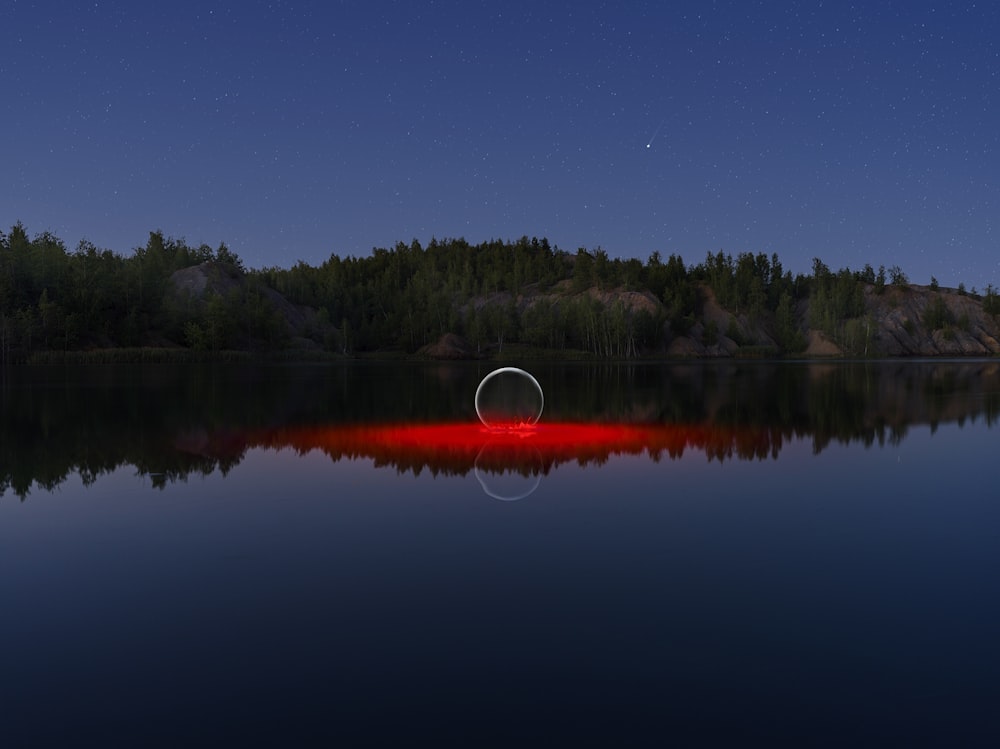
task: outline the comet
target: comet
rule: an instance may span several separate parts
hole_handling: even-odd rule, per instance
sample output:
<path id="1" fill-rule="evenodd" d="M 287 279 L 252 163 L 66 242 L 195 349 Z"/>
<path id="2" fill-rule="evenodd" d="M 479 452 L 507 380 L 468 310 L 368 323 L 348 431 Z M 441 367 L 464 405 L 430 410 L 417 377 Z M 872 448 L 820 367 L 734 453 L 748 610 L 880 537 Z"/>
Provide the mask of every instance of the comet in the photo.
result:
<path id="1" fill-rule="evenodd" d="M 648 141 L 646 145 L 646 149 L 650 149 L 652 143 L 657 136 L 665 121 L 666 120 L 661 120 L 661 121 Z"/>

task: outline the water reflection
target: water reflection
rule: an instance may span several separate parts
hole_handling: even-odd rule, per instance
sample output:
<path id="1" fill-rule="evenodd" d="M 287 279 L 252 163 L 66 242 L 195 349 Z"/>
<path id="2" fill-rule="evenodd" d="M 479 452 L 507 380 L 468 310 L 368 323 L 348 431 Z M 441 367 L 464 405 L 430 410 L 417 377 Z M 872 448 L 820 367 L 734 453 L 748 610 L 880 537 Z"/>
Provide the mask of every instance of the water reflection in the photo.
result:
<path id="1" fill-rule="evenodd" d="M 655 461 L 678 458 L 695 451 L 714 461 L 774 459 L 789 441 L 806 439 L 818 453 L 832 443 L 898 444 L 911 426 L 980 421 L 990 429 L 1000 415 L 1000 363 L 993 360 L 940 362 L 621 365 L 534 365 L 532 369 L 548 395 L 545 419 L 529 438 L 493 441 L 479 426 L 472 395 L 488 368 L 475 365 L 206 366 L 166 367 L 23 368 L 4 371 L 0 383 L 0 492 L 25 498 L 33 487 L 51 491 L 74 473 L 87 485 L 123 465 L 132 465 L 157 488 L 192 474 L 227 473 L 252 447 L 322 450 L 334 460 L 364 458 L 402 472 L 467 473 L 500 479 L 511 473 L 531 483 L 565 461 L 600 464 L 619 454 L 645 454 Z"/>
<path id="2" fill-rule="evenodd" d="M 491 440 L 483 445 L 476 457 L 473 468 L 475 476 L 485 494 L 490 497 L 502 501 L 516 501 L 528 497 L 538 489 L 545 469 L 544 460 L 539 450 L 533 449 L 523 455 L 517 467 L 510 467 L 503 445 Z"/>
<path id="3" fill-rule="evenodd" d="M 602 464 L 617 455 L 647 455 L 657 462 L 665 456 L 676 460 L 692 449 L 702 452 L 711 460 L 776 458 L 782 444 L 797 434 L 777 428 L 693 424 L 581 423 L 543 423 L 528 432 L 495 433 L 476 424 L 449 423 L 372 425 L 333 425 L 322 427 L 295 427 L 246 433 L 236 452 L 259 447 L 276 449 L 291 448 L 303 454 L 318 449 L 335 460 L 360 458 L 371 459 L 376 466 L 394 466 L 401 472 L 421 473 L 425 468 L 435 473 L 463 475 L 471 471 L 514 472 L 527 476 L 546 474 L 561 463 Z M 224 452 L 234 449 L 234 435 L 228 434 L 220 441 L 218 449 Z M 210 442 L 198 443 L 209 455 L 216 449 Z"/>

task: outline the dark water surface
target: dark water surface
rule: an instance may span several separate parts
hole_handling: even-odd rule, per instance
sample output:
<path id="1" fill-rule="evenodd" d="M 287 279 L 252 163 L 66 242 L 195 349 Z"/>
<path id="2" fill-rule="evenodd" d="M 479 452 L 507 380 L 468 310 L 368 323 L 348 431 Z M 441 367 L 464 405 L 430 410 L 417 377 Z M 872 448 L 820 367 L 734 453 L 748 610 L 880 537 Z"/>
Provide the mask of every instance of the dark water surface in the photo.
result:
<path id="1" fill-rule="evenodd" d="M 14 369 L 0 379 L 0 745 L 412 745 L 423 739 L 466 745 L 996 745 L 1000 726 L 1000 361 L 837 364 L 531 365 L 547 399 L 539 431 L 513 446 L 481 436 L 455 443 L 440 424 L 477 426 L 472 395 L 487 366 L 391 365 Z M 556 423 L 577 425 L 556 440 Z"/>

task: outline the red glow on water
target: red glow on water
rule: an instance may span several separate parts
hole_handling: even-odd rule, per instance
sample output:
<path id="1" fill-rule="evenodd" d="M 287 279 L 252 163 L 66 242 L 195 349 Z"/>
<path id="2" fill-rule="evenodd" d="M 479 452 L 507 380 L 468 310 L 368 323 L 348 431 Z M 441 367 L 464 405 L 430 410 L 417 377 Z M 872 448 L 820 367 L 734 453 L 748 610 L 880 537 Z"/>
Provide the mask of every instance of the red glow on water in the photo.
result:
<path id="1" fill-rule="evenodd" d="M 250 441 L 257 445 L 276 447 L 291 447 L 300 451 L 321 450 L 335 458 L 371 458 L 379 465 L 392 464 L 403 470 L 431 470 L 463 473 L 473 469 L 508 470 L 536 473 L 563 462 L 602 463 L 614 455 L 646 453 L 656 461 L 664 455 L 679 459 L 688 448 L 702 449 L 711 457 L 722 459 L 735 454 L 763 457 L 778 447 L 783 437 L 768 430 L 750 430 L 706 424 L 659 424 L 547 422 L 528 427 L 505 430 L 489 429 L 478 423 L 460 423 L 448 422 L 369 425 L 337 425 L 283 428 L 254 435 Z"/>
<path id="2" fill-rule="evenodd" d="M 544 455 L 571 455 L 582 449 L 598 448 L 609 452 L 639 452 L 654 443 L 659 444 L 672 430 L 664 431 L 664 427 L 646 427 L 623 424 L 553 423 L 508 429 L 491 429 L 478 424 L 454 423 L 334 426 L 298 429 L 285 437 L 298 437 L 316 445 L 382 449 L 390 449 L 403 453 L 423 454 L 444 451 L 475 456 L 487 445 L 502 452 L 508 448 L 516 452 L 527 446 Z"/>
<path id="3" fill-rule="evenodd" d="M 735 426 L 707 423 L 544 422 L 528 427 L 505 430 L 489 429 L 478 423 L 428 423 L 289 426 L 251 431 L 200 432 L 178 435 L 176 443 L 180 450 L 208 457 L 236 459 L 250 448 L 292 449 L 303 453 L 319 450 L 336 460 L 364 458 L 402 470 L 418 472 L 426 470 L 463 474 L 474 469 L 528 473 L 546 473 L 554 466 L 565 462 L 602 463 L 617 455 L 647 455 L 653 460 L 682 458 L 689 449 L 701 452 L 710 460 L 775 458 L 784 441 L 794 436 L 791 430 L 762 426 Z"/>

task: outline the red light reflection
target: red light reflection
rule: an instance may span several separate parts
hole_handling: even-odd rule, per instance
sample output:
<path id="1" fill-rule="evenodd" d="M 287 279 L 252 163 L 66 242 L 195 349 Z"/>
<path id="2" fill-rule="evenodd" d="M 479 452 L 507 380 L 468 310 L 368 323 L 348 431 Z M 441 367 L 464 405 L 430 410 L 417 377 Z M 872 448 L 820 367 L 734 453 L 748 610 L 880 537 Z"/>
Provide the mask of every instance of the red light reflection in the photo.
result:
<path id="1" fill-rule="evenodd" d="M 529 473 L 548 472 L 552 466 L 564 462 L 603 463 L 613 455 L 646 453 L 656 461 L 664 455 L 677 459 L 689 448 L 702 449 L 711 458 L 723 459 L 734 456 L 760 458 L 777 454 L 783 438 L 779 429 L 743 429 L 703 425 L 556 422 L 539 424 L 525 429 L 493 431 L 474 423 L 440 423 L 373 425 L 339 425 L 283 428 L 253 435 L 247 446 L 288 447 L 304 452 L 319 449 L 335 458 L 371 458 L 378 465 L 395 465 L 401 470 L 419 471 L 426 467 L 433 471 L 465 473 L 473 469 Z"/>

